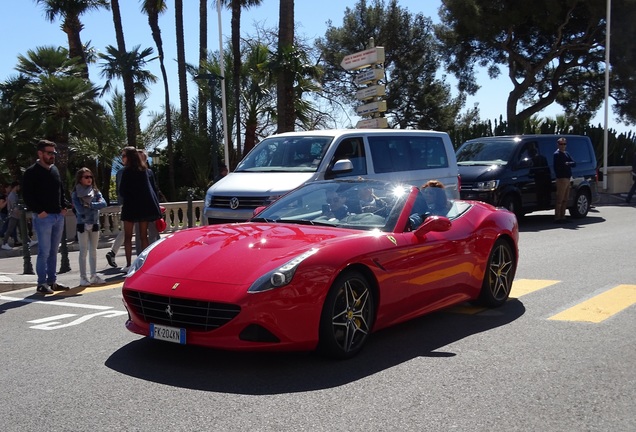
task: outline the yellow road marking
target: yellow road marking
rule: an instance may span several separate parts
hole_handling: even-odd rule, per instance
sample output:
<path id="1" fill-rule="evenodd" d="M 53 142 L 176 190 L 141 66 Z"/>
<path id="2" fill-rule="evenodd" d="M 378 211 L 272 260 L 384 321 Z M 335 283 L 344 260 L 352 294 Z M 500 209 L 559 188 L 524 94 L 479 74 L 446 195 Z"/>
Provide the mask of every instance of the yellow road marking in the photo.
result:
<path id="1" fill-rule="evenodd" d="M 571 321 L 583 321 L 587 322 L 598 323 L 631 306 L 636 304 L 636 285 L 619 285 L 611 289 L 588 300 L 555 315 L 549 318 L 550 320 Z"/>
<path id="2" fill-rule="evenodd" d="M 123 279 L 114 283 L 104 285 L 83 287 L 80 286 L 71 288 L 67 291 L 63 291 L 55 293 L 53 296 L 65 297 L 66 296 L 74 296 L 78 294 L 86 294 L 110 289 L 121 288 L 123 284 Z"/>
<path id="3" fill-rule="evenodd" d="M 511 298 L 517 298 L 522 296 L 558 283 L 561 281 L 551 280 L 518 279 L 513 281 L 513 283 L 510 295 Z"/>

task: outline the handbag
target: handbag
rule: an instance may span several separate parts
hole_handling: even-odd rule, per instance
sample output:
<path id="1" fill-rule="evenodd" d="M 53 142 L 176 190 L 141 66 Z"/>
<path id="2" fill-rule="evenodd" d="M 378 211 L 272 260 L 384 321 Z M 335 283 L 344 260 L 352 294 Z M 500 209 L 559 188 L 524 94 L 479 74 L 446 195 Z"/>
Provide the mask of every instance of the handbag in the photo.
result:
<path id="1" fill-rule="evenodd" d="M 158 232 L 160 233 L 165 231 L 167 227 L 167 224 L 164 218 L 166 212 L 166 208 L 160 205 L 160 209 L 162 217 L 156 220 L 155 222 L 155 226 Z"/>

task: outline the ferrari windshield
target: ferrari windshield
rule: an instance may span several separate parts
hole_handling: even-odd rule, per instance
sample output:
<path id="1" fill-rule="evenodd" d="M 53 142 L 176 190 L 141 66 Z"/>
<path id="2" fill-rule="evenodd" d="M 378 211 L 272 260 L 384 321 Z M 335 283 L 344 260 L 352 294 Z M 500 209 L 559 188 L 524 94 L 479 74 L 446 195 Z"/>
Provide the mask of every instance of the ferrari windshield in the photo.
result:
<path id="1" fill-rule="evenodd" d="M 328 147 L 333 138 L 328 136 L 273 136 L 262 141 L 253 149 L 249 153 L 238 165 L 235 172 L 315 172 L 320 164 Z"/>
<path id="2" fill-rule="evenodd" d="M 336 181 L 311 182 L 289 193 L 255 216 L 253 220 L 273 222 L 282 222 L 319 225 L 327 225 L 364 230 L 377 229 L 389 232 L 393 230 L 411 189 L 411 186 L 365 180 L 342 180 Z"/>

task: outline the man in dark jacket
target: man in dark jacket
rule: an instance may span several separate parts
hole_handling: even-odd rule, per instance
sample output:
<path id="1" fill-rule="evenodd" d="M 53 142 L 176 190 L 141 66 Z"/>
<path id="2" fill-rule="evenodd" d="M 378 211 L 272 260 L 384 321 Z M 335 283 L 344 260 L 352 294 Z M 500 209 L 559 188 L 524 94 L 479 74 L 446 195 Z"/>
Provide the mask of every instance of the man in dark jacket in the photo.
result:
<path id="1" fill-rule="evenodd" d="M 567 141 L 565 137 L 560 137 L 557 141 L 558 150 L 553 154 L 553 166 L 555 171 L 556 183 L 555 223 L 566 223 L 565 212 L 570 190 L 572 173 L 571 168 L 577 165 L 566 150 Z"/>
<path id="2" fill-rule="evenodd" d="M 41 140 L 37 144 L 37 152 L 38 160 L 25 171 L 22 183 L 22 189 L 24 201 L 33 214 L 33 228 L 39 241 L 36 268 L 38 282 L 37 293 L 46 294 L 69 289 L 65 286 L 56 282 L 57 253 L 63 234 L 66 210 L 69 206 L 65 196 L 59 171 L 55 165 L 56 145 L 53 141 Z"/>

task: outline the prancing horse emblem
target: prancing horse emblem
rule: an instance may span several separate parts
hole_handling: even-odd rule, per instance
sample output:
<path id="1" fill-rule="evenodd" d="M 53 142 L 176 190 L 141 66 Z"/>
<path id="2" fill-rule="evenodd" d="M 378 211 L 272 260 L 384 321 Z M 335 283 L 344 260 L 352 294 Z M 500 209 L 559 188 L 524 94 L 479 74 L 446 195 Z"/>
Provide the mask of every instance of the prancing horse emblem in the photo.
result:
<path id="1" fill-rule="evenodd" d="M 171 320 L 175 312 L 172 311 L 171 305 L 168 305 L 165 310 L 166 313 Z"/>
<path id="2" fill-rule="evenodd" d="M 230 208 L 234 210 L 238 208 L 239 206 L 239 202 L 238 198 L 234 197 L 230 199 Z"/>

